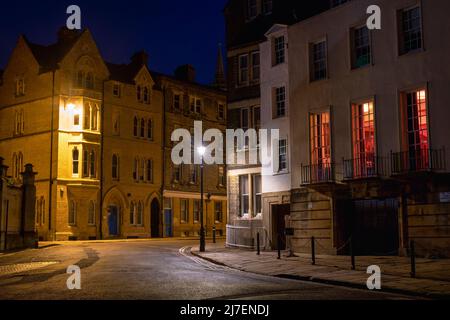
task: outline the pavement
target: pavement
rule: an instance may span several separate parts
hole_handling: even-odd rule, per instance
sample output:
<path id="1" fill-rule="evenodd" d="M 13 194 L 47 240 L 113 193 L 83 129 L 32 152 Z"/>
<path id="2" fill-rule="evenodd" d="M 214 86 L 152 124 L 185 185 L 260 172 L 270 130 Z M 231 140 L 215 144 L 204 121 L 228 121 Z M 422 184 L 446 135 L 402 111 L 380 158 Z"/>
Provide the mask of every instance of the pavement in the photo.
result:
<path id="1" fill-rule="evenodd" d="M 210 244 L 204 253 L 199 252 L 198 246 L 192 248 L 192 254 L 214 263 L 238 270 L 263 275 L 275 276 L 281 278 L 296 279 L 318 283 L 323 283 L 355 288 L 367 289 L 367 281 L 370 276 L 367 272 L 368 266 L 377 265 L 381 270 L 381 291 L 435 299 L 450 299 L 450 259 L 416 259 L 416 277 L 412 278 L 410 274 L 411 268 L 410 259 L 406 257 L 380 256 L 356 257 L 356 269 L 352 270 L 350 257 L 342 256 L 320 255 L 316 256 L 316 264 L 312 265 L 311 255 L 303 254 L 295 254 L 295 257 L 287 257 L 287 253 L 283 252 L 279 260 L 277 252 L 267 251 L 261 252 L 259 256 L 253 251 L 231 248 L 227 248 L 221 244 Z"/>
<path id="2" fill-rule="evenodd" d="M 367 289 L 354 288 L 275 277 L 268 275 L 244 272 L 204 260 L 191 254 L 190 249 L 198 244 L 198 240 L 162 239 L 160 240 L 93 241 L 54 243 L 43 243 L 40 248 L 8 253 L 0 256 L 0 300 L 207 300 L 211 299 L 216 300 L 406 300 L 417 299 L 402 294 L 371 291 Z M 68 290 L 67 283 L 71 274 L 67 274 L 68 266 L 77 265 L 81 271 L 81 290 Z M 206 245 L 209 249 L 213 245 L 209 239 Z M 216 244 L 218 248 L 224 247 L 224 242 Z"/>

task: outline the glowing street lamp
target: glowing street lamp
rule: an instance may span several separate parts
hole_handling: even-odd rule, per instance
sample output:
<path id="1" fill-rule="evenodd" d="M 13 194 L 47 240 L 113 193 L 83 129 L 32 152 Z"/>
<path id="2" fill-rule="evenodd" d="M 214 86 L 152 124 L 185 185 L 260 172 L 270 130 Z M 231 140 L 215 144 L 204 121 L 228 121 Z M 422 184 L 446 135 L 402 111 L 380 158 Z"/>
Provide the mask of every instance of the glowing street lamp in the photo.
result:
<path id="1" fill-rule="evenodd" d="M 200 164 L 201 172 L 200 178 L 201 180 L 201 193 L 200 214 L 200 252 L 205 252 L 205 233 L 204 224 L 203 209 L 204 189 L 203 180 L 204 160 L 204 155 L 207 149 L 203 146 L 199 146 L 197 150 L 198 153 L 201 157 L 201 166 Z"/>

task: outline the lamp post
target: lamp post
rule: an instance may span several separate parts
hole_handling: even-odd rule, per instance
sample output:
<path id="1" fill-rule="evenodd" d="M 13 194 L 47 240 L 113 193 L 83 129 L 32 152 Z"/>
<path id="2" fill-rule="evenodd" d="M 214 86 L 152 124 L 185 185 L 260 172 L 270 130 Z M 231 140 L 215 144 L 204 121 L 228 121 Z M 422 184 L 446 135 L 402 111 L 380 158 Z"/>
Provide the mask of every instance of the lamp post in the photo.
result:
<path id="1" fill-rule="evenodd" d="M 201 171 L 200 175 L 201 183 L 201 191 L 200 189 L 201 194 L 200 215 L 200 252 L 205 252 L 205 235 L 204 222 L 203 209 L 204 189 L 203 181 L 204 161 L 204 156 L 206 149 L 204 146 L 202 146 L 198 148 L 198 152 L 201 157 L 201 163 L 200 167 Z"/>

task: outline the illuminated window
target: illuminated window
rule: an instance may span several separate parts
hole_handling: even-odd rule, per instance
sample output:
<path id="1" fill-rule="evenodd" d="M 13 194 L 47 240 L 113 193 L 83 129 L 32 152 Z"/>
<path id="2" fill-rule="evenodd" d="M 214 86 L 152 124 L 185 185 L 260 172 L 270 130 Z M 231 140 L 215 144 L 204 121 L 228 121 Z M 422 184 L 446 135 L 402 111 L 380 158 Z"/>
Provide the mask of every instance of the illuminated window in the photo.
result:
<path id="1" fill-rule="evenodd" d="M 422 48 L 422 25 L 421 10 L 419 6 L 412 8 L 398 11 L 399 27 L 399 44 L 400 54 L 404 54 L 412 51 L 417 50 Z"/>
<path id="2" fill-rule="evenodd" d="M 274 65 L 277 65 L 285 62 L 285 40 L 284 36 L 280 36 L 282 37 L 276 37 L 274 40 L 274 47 L 273 51 L 275 55 L 274 56 Z"/>
<path id="3" fill-rule="evenodd" d="M 427 106 L 426 90 L 419 90 L 407 93 L 406 94 L 406 103 L 407 139 L 410 164 L 411 169 L 423 169 L 429 167 L 429 134 L 428 129 Z"/>
<path id="4" fill-rule="evenodd" d="M 74 126 L 79 126 L 80 122 L 80 118 L 79 114 L 74 114 L 73 121 Z"/>
<path id="5" fill-rule="evenodd" d="M 77 148 L 74 148 L 72 152 L 72 174 L 74 175 L 78 175 L 79 171 L 79 152 Z"/>
<path id="6" fill-rule="evenodd" d="M 322 165 L 326 166 L 331 163 L 331 147 L 330 143 L 331 139 L 330 134 L 330 116 L 328 112 L 317 114 L 310 114 L 310 134 L 311 158 L 312 164 Z"/>
<path id="7" fill-rule="evenodd" d="M 325 79 L 327 76 L 327 54 L 326 41 L 320 41 L 311 45 L 310 60 L 310 71 L 311 69 L 310 80 L 315 81 Z"/>
<path id="8" fill-rule="evenodd" d="M 199 223 L 200 219 L 200 200 L 194 200 L 193 207 L 193 215 L 194 223 Z"/>
<path id="9" fill-rule="evenodd" d="M 95 225 L 95 203 L 94 201 L 90 201 L 89 203 L 88 220 L 88 224 L 91 225 Z"/>
<path id="10" fill-rule="evenodd" d="M 188 200 L 184 199 L 181 199 L 180 202 L 180 219 L 181 223 L 187 223 L 188 221 L 189 216 L 188 215 Z"/>
<path id="11" fill-rule="evenodd" d="M 374 105 L 372 101 L 369 101 L 358 104 L 352 104 L 352 129 L 353 161 L 354 170 L 353 171 L 354 175 L 359 176 L 369 176 L 375 174 L 376 164 L 375 153 L 376 155 L 375 134 Z"/>

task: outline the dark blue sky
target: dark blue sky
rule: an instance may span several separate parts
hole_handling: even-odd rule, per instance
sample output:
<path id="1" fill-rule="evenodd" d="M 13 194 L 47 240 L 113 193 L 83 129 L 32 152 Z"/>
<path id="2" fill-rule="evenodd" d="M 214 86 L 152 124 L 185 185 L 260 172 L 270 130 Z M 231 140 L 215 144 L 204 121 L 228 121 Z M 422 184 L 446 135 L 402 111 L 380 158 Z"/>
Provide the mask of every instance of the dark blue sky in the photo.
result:
<path id="1" fill-rule="evenodd" d="M 56 41 L 56 33 L 60 26 L 65 25 L 67 17 L 66 8 L 72 4 L 80 5 L 82 13 L 82 26 L 90 29 L 104 58 L 110 62 L 127 63 L 131 54 L 144 48 L 149 54 L 149 65 L 153 70 L 171 74 L 178 65 L 189 63 L 193 64 L 197 71 L 197 81 L 203 83 L 213 82 L 218 42 L 224 43 L 224 21 L 222 11 L 227 0 L 126 0 L 121 2 L 100 0 L 50 1 L 51 0 L 24 1 L 1 1 L 0 6 L 0 68 L 4 68 L 11 52 L 16 43 L 19 34 L 24 33 L 31 42 L 46 44 Z"/>

